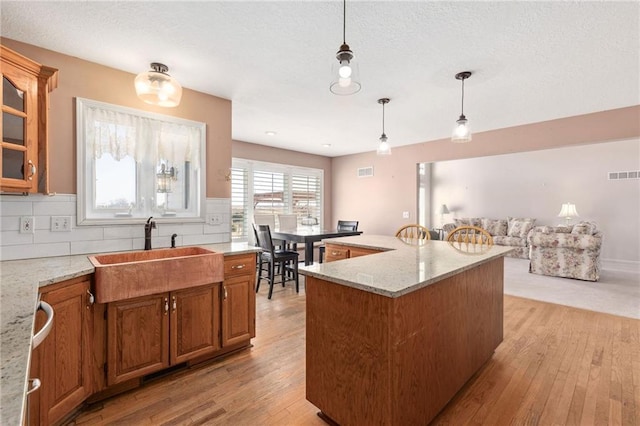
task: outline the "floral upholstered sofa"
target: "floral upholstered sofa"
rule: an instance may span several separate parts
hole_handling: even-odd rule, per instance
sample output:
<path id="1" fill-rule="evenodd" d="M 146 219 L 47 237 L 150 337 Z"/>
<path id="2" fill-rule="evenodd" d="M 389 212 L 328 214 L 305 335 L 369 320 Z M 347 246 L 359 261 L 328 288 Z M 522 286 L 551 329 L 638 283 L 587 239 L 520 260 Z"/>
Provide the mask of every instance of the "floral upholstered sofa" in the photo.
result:
<path id="1" fill-rule="evenodd" d="M 574 225 L 553 227 L 547 226 L 539 226 L 534 228 L 527 238 L 530 246 L 530 272 L 539 274 L 593 281 L 599 280 L 600 262 L 600 254 L 603 237 L 595 222 L 581 222 Z"/>
<path id="2" fill-rule="evenodd" d="M 468 225 L 476 226 L 484 229 L 489 232 L 492 236 L 494 244 L 513 247 L 516 249 L 506 256 L 529 259 L 529 250 L 527 237 L 534 227 L 536 219 L 532 218 L 519 218 L 509 217 L 506 219 L 495 219 L 475 217 L 472 218 L 456 218 L 453 223 L 445 224 L 442 229 L 448 234 L 454 229 L 459 226 Z"/>

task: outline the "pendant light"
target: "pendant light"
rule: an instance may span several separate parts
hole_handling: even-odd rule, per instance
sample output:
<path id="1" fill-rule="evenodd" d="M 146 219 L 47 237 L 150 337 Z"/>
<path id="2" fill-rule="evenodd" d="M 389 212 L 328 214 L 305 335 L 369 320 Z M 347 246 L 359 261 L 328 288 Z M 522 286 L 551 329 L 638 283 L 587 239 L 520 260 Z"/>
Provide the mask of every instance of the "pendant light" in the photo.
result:
<path id="1" fill-rule="evenodd" d="M 465 143 L 471 141 L 472 139 L 471 131 L 467 120 L 464 114 L 464 80 L 470 77 L 473 74 L 469 71 L 465 71 L 459 73 L 455 75 L 455 78 L 462 81 L 462 105 L 461 114 L 455 125 L 452 136 L 452 142 L 459 143 Z"/>
<path id="2" fill-rule="evenodd" d="M 377 149 L 377 155 L 384 156 L 391 155 L 391 148 L 387 140 L 388 139 L 385 133 L 385 129 L 384 125 L 385 121 L 384 108 L 385 104 L 390 102 L 390 98 L 382 98 L 378 100 L 378 104 L 382 104 L 382 112 L 383 110 L 382 119 L 382 133 L 379 139 L 380 143 Z"/>
<path id="3" fill-rule="evenodd" d="M 353 61 L 354 55 L 346 41 L 346 0 L 343 0 L 343 42 L 336 55 L 338 63 L 334 63 L 332 67 L 332 80 L 330 86 L 330 91 L 337 95 L 351 95 L 360 91 L 361 87 L 358 76 L 358 70 L 357 63 Z"/>
<path id="4" fill-rule="evenodd" d="M 135 79 L 135 87 L 137 95 L 140 99 L 149 104 L 167 107 L 174 107 L 179 105 L 182 93 L 182 88 L 176 79 L 167 74 L 169 68 L 163 64 L 154 62 L 150 64 L 151 70 L 137 75 Z"/>

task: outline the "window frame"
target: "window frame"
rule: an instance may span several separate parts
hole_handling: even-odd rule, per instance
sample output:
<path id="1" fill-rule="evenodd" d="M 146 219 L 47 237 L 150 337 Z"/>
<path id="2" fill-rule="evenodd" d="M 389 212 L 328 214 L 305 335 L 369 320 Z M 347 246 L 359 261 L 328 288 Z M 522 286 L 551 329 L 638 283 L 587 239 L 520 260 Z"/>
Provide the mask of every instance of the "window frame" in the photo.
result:
<path id="1" fill-rule="evenodd" d="M 151 216 L 160 223 L 205 222 L 206 182 L 206 123 L 199 122 L 135 109 L 93 100 L 76 97 L 76 104 L 77 194 L 77 226 L 94 225 L 114 225 L 137 224 Z M 199 133 L 197 144 L 199 149 L 198 168 L 193 170 L 196 179 L 190 179 L 190 184 L 197 186 L 189 190 L 189 204 L 193 205 L 190 212 L 182 212 L 163 215 L 151 213 L 149 209 L 145 209 L 145 215 L 128 215 L 120 213 L 98 215 L 93 207 L 93 203 L 95 196 L 95 184 L 94 179 L 96 167 L 95 159 L 90 161 L 86 138 L 86 110 L 92 107 L 153 120 L 167 124 L 186 126 Z M 146 197 L 152 193 L 156 199 L 155 185 L 142 181 L 141 171 L 136 161 L 136 193 L 142 193 Z M 159 153 L 155 151 L 156 163 L 162 159 Z M 147 170 L 147 177 L 151 174 Z M 156 210 L 155 206 L 150 210 Z"/>

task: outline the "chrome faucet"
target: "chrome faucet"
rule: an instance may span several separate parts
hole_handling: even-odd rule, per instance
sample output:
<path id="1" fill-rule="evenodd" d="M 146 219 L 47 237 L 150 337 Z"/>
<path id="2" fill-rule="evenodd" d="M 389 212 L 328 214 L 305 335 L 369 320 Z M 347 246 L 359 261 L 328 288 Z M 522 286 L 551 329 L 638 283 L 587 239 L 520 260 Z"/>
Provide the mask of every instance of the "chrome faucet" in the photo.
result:
<path id="1" fill-rule="evenodd" d="M 145 245 L 144 250 L 151 250 L 151 230 L 156 228 L 156 222 L 150 220 L 154 217 L 149 217 L 146 223 L 145 224 Z"/>

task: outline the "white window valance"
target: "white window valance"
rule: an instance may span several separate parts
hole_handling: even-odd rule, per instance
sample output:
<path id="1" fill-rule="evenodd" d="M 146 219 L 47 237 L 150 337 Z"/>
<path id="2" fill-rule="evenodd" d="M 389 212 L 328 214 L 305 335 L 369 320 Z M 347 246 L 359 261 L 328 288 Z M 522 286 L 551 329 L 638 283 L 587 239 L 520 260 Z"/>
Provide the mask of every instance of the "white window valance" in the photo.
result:
<path id="1" fill-rule="evenodd" d="M 105 154 L 110 154 L 115 160 L 121 160 L 128 156 L 139 162 L 157 153 L 160 158 L 165 159 L 172 163 L 181 163 L 186 161 L 195 163 L 199 156 L 199 143 L 201 136 L 201 128 L 183 124 L 163 121 L 127 112 L 116 111 L 98 106 L 89 106 L 85 111 L 87 139 L 87 149 L 94 154 L 94 158 L 99 159 Z M 146 143 L 137 143 L 142 140 Z"/>

